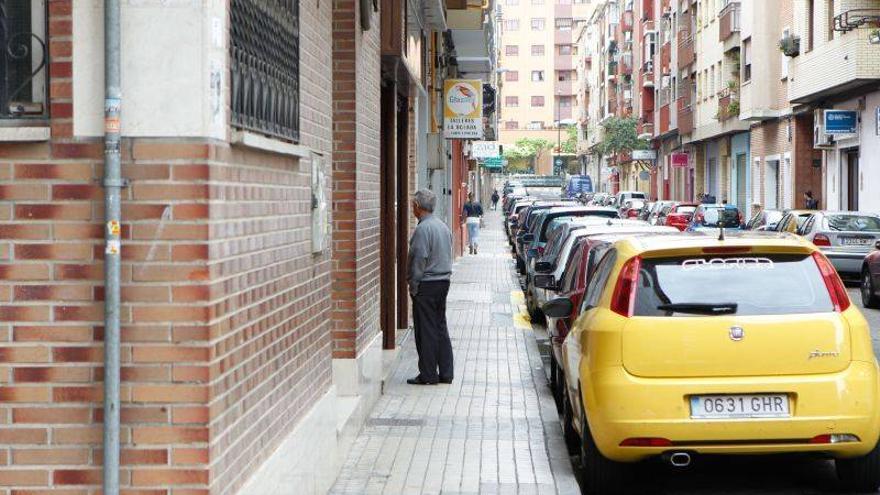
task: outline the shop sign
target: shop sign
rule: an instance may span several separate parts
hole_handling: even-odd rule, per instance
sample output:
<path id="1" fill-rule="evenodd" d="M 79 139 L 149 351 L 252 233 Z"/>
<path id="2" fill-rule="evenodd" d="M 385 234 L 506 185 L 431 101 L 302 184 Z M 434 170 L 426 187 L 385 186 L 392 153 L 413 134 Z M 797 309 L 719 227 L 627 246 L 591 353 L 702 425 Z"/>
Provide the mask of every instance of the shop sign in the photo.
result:
<path id="1" fill-rule="evenodd" d="M 448 139 L 483 139 L 482 106 L 482 84 L 480 80 L 449 79 L 444 82 L 444 137 Z"/>
<path id="2" fill-rule="evenodd" d="M 501 146 L 499 142 L 495 141 L 476 141 L 471 144 L 471 156 L 476 159 L 483 159 L 499 157 L 501 156 Z"/>
<path id="3" fill-rule="evenodd" d="M 677 152 L 671 154 L 671 165 L 674 167 L 687 167 L 689 164 L 689 155 L 686 153 Z"/>
<path id="4" fill-rule="evenodd" d="M 654 150 L 632 150 L 632 159 L 635 160 L 645 161 L 650 160 L 655 160 L 657 157 L 657 152 Z"/>
<path id="5" fill-rule="evenodd" d="M 824 119 L 825 133 L 829 135 L 834 135 L 857 134 L 857 124 L 858 116 L 856 111 L 838 110 L 824 110 Z"/>

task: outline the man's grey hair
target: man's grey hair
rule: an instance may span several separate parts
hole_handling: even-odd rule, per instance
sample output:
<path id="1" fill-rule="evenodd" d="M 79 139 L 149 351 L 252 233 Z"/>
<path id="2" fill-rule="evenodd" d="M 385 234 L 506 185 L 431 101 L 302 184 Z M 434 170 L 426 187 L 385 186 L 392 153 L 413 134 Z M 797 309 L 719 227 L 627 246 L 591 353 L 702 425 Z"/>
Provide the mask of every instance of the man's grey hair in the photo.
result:
<path id="1" fill-rule="evenodd" d="M 416 203 L 422 210 L 433 213 L 436 205 L 437 199 L 436 195 L 431 190 L 425 189 L 421 189 L 415 193 L 414 198 Z"/>

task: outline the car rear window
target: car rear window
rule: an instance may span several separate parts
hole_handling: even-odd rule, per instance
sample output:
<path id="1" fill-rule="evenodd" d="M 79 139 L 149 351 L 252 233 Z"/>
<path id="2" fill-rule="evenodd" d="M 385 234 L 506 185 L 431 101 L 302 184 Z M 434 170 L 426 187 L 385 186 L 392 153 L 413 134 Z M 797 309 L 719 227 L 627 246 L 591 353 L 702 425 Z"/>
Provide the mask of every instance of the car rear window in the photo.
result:
<path id="1" fill-rule="evenodd" d="M 692 214 L 696 211 L 696 207 L 694 206 L 679 206 L 676 211 L 676 213 L 691 214 Z"/>
<path id="2" fill-rule="evenodd" d="M 880 232 L 880 218 L 867 215 L 839 214 L 827 216 L 828 225 L 831 230 L 842 231 Z"/>
<path id="3" fill-rule="evenodd" d="M 709 207 L 702 210 L 703 217 L 700 225 L 707 227 L 721 227 L 734 228 L 739 226 L 739 213 L 738 209 L 729 207 Z"/>
<path id="4" fill-rule="evenodd" d="M 730 313 L 738 315 L 776 315 L 833 312 L 833 304 L 816 263 L 810 255 L 774 255 L 738 255 L 724 256 L 702 255 L 657 259 L 643 259 L 641 267 L 634 311 L 634 316 L 668 317 L 705 316 L 700 314 L 670 311 L 659 306 L 673 304 L 736 304 L 736 310 Z"/>

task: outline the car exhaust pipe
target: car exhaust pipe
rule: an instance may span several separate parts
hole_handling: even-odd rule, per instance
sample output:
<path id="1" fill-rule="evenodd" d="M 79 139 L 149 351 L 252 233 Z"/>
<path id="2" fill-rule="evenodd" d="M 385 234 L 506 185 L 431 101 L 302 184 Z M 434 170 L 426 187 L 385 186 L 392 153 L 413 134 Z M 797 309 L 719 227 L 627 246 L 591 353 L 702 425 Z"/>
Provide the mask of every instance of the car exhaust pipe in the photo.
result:
<path id="1" fill-rule="evenodd" d="M 690 454 L 686 452 L 674 452 L 665 456 L 667 461 L 670 465 L 674 467 L 683 468 L 687 467 L 691 464 L 692 458 Z"/>

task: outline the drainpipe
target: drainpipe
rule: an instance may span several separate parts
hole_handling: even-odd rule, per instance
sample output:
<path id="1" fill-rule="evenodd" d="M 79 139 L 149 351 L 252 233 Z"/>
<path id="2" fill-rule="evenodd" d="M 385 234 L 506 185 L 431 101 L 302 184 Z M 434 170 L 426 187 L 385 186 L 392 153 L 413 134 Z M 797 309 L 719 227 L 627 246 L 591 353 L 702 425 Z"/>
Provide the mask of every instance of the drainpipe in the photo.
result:
<path id="1" fill-rule="evenodd" d="M 120 419 L 120 270 L 121 231 L 120 220 L 121 215 L 120 196 L 124 183 L 121 176 L 120 151 L 120 109 L 121 99 L 120 76 L 120 0 L 104 0 L 105 87 L 105 156 L 103 186 L 105 190 L 105 213 L 106 219 L 104 268 L 105 276 L 104 369 L 103 483 L 103 495 L 119 495 Z"/>

